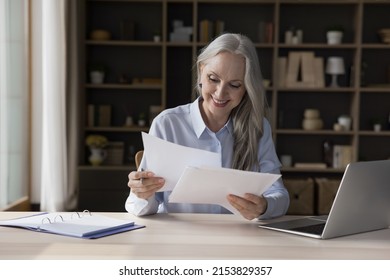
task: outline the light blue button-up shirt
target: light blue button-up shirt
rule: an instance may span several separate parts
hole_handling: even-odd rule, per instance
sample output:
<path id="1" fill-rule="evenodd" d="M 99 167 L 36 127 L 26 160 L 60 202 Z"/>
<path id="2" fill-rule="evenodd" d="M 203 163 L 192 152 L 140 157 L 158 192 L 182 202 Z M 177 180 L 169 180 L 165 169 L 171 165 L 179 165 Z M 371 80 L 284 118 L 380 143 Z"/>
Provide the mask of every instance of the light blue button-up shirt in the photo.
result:
<path id="1" fill-rule="evenodd" d="M 233 152 L 233 126 L 230 120 L 221 130 L 216 133 L 212 132 L 205 124 L 201 116 L 199 98 L 192 103 L 165 110 L 154 119 L 150 129 L 149 133 L 162 139 L 184 146 L 201 149 L 221 154 L 222 162 L 222 167 L 231 168 Z M 131 191 L 125 206 L 127 211 L 139 216 L 158 213 L 231 213 L 226 209 L 218 205 L 200 204 L 191 204 L 169 203 L 168 199 L 171 192 L 159 192 L 147 200 L 138 198 Z M 270 124 L 265 118 L 264 121 L 264 132 L 259 144 L 258 156 L 260 165 L 261 172 L 267 173 L 280 174 L 280 163 L 277 157 L 273 143 Z M 277 217 L 285 214 L 289 205 L 289 195 L 283 184 L 282 179 L 278 179 L 263 195 L 268 202 L 267 211 L 258 219 L 267 219 Z M 146 161 L 144 158 L 139 167 L 148 170 Z"/>

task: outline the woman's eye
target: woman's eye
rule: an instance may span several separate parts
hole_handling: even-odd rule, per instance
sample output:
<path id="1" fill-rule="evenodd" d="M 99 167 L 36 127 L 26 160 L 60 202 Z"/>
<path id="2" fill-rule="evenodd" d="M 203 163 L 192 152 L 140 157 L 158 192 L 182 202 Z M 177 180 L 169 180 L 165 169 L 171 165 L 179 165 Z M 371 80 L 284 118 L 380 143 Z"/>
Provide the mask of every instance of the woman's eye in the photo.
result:
<path id="1" fill-rule="evenodd" d="M 210 81 L 214 82 L 218 82 L 218 79 L 211 75 L 208 77 Z"/>
<path id="2" fill-rule="evenodd" d="M 239 84 L 231 84 L 229 85 L 233 88 L 236 88 L 237 89 L 241 87 L 241 85 Z"/>

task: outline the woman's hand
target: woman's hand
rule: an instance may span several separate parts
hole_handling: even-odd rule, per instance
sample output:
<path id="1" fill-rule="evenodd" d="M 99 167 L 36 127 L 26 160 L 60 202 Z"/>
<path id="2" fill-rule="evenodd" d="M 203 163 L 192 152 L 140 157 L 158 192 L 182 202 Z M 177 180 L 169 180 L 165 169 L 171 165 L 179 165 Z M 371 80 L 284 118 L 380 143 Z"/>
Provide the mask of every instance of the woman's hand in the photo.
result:
<path id="1" fill-rule="evenodd" d="M 242 197 L 230 194 L 226 197 L 231 205 L 238 210 L 243 217 L 249 220 L 251 220 L 258 217 L 266 211 L 267 207 L 267 203 L 266 199 L 262 196 L 259 196 L 252 194 L 247 193 Z"/>
<path id="2" fill-rule="evenodd" d="M 128 185 L 131 190 L 131 192 L 135 194 L 138 198 L 147 199 L 154 195 L 155 192 L 162 188 L 165 182 L 164 178 L 159 177 L 155 177 L 155 173 L 148 171 L 132 171 L 128 176 L 129 180 Z"/>

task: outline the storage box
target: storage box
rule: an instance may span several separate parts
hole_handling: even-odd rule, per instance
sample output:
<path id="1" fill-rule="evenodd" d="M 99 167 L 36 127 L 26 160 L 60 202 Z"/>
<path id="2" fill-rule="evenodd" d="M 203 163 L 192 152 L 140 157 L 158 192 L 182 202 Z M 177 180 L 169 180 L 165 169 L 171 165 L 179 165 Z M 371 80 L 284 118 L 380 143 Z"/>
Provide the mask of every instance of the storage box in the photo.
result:
<path id="1" fill-rule="evenodd" d="M 123 164 L 124 152 L 124 143 L 122 142 L 109 142 L 108 146 L 107 147 L 107 156 L 105 162 L 106 165 L 121 165 Z"/>
<path id="2" fill-rule="evenodd" d="M 288 210 L 287 214 L 292 215 L 314 215 L 314 181 L 311 177 L 306 179 L 284 179 L 283 182 L 289 193 L 290 199 L 290 206 Z"/>
<path id="3" fill-rule="evenodd" d="M 317 213 L 320 215 L 324 215 L 329 214 L 329 212 L 333 203 L 335 197 L 337 193 L 340 182 L 340 180 L 336 179 L 320 178 L 316 178 L 315 181 L 318 187 L 318 194 Z"/>

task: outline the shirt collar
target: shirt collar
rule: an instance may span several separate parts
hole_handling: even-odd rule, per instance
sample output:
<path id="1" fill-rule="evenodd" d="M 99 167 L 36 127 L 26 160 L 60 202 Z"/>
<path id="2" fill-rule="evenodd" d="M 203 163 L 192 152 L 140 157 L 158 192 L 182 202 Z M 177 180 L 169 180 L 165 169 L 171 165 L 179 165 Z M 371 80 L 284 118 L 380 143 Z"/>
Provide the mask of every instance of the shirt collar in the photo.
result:
<path id="1" fill-rule="evenodd" d="M 202 134 L 205 130 L 209 130 L 205 124 L 200 111 L 200 100 L 201 102 L 202 98 L 200 95 L 191 105 L 190 110 L 191 118 L 193 125 L 194 130 L 198 138 L 200 138 Z M 224 130 L 226 128 L 232 136 L 233 132 L 233 123 L 230 117 L 228 121 L 225 125 L 220 131 Z"/>
<path id="2" fill-rule="evenodd" d="M 206 126 L 201 115 L 200 108 L 199 109 L 200 103 L 200 102 L 202 99 L 203 98 L 199 97 L 191 104 L 190 110 L 191 118 L 194 130 L 198 138 L 200 138 L 200 137 L 205 130 L 206 128 Z"/>

